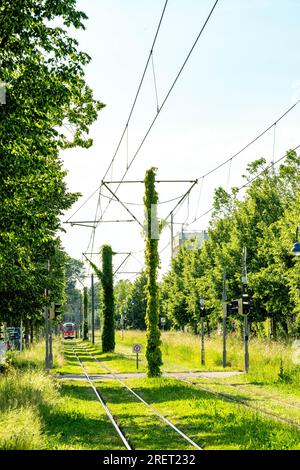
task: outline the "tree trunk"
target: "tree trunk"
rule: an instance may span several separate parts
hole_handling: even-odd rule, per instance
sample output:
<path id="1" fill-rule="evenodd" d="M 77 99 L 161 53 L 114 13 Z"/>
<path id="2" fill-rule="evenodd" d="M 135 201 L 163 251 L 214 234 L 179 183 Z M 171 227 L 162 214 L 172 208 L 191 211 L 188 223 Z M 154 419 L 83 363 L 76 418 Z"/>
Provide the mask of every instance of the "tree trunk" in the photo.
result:
<path id="1" fill-rule="evenodd" d="M 33 342 L 34 334 L 34 330 L 32 322 L 30 325 L 30 344 L 34 343 Z"/>
<path id="2" fill-rule="evenodd" d="M 25 347 L 28 348 L 29 348 L 29 326 L 28 322 L 25 322 L 25 326 L 24 330 L 25 336 Z"/>

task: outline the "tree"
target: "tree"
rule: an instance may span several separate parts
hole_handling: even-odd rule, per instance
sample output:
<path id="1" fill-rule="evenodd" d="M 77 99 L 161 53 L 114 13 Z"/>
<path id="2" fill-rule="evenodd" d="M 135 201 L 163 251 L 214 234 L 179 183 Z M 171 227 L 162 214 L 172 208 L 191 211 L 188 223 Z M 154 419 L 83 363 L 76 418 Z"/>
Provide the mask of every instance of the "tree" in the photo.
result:
<path id="1" fill-rule="evenodd" d="M 215 326 L 221 318 L 222 278 L 226 271 L 228 300 L 241 297 L 242 291 L 242 258 L 243 246 L 247 247 L 248 290 L 254 301 L 249 318 L 252 333 L 265 334 L 265 321 L 270 321 L 272 337 L 276 339 L 276 333 L 286 336 L 299 333 L 300 317 L 300 265 L 290 252 L 297 223 L 300 198 L 299 188 L 300 180 L 300 158 L 295 151 L 288 151 L 284 161 L 277 170 L 266 163 L 265 159 L 261 158 L 248 165 L 245 177 L 247 186 L 243 200 L 237 200 L 237 189 L 233 187 L 230 193 L 221 188 L 216 188 L 214 200 L 214 209 L 209 229 L 209 237 L 198 250 L 189 251 L 182 247 L 172 262 L 170 271 L 165 275 L 162 285 L 162 307 L 172 321 L 175 327 L 190 325 L 197 321 L 197 299 L 202 295 L 205 299 L 205 304 L 210 313 L 210 320 Z M 228 318 L 228 329 L 242 328 L 242 316 Z"/>
<path id="2" fill-rule="evenodd" d="M 130 328 L 143 330 L 146 329 L 145 316 L 146 318 L 146 292 L 145 292 L 147 281 L 147 277 L 144 271 L 137 277 L 132 286 L 131 290 L 131 294 L 127 300 L 126 310 L 127 324 Z"/>
<path id="3" fill-rule="evenodd" d="M 158 326 L 159 316 L 159 304 L 157 280 L 157 272 L 159 263 L 158 246 L 158 222 L 157 218 L 156 207 L 158 200 L 158 195 L 155 189 L 155 169 L 152 168 L 146 172 L 145 179 L 145 193 L 144 197 L 145 215 L 145 236 L 146 240 L 145 245 L 145 260 L 146 268 L 145 272 L 147 277 L 146 292 L 146 303 L 147 301 L 146 311 L 147 343 L 146 348 L 147 370 L 148 377 L 160 376 L 161 373 L 160 368 L 162 364 L 162 356 L 160 346 L 161 342 L 160 337 L 160 331 Z"/>
<path id="4" fill-rule="evenodd" d="M 131 282 L 128 280 L 121 280 L 117 282 L 114 288 L 115 303 L 116 311 L 116 318 L 117 324 L 119 328 L 121 327 L 125 317 L 128 319 L 127 311 L 127 307 L 129 299 L 131 298 L 132 286 Z"/>
<path id="5" fill-rule="evenodd" d="M 76 0 L 2 0 L 0 10 L 0 81 L 6 83 L 6 104 L 0 106 L 0 296 L 2 303 L 1 318 L 27 318 L 30 308 L 30 318 L 40 317 L 41 305 L 45 304 L 44 290 L 49 284 L 48 276 L 45 272 L 45 265 L 53 250 L 59 243 L 57 233 L 60 228 L 60 216 L 78 199 L 78 194 L 68 192 L 64 180 L 65 175 L 59 155 L 61 149 L 76 146 L 88 147 L 93 143 L 88 137 L 89 127 L 95 120 L 103 104 L 93 98 L 92 90 L 85 84 L 83 67 L 91 60 L 88 55 L 78 50 L 78 43 L 68 35 L 67 28 L 71 26 L 84 30 L 83 22 L 87 15 L 76 10 Z"/>
<path id="6" fill-rule="evenodd" d="M 102 288 L 101 292 L 102 296 L 101 300 L 103 320 L 102 337 L 102 352 L 113 352 L 115 348 L 115 310 L 114 297 L 113 274 L 112 258 L 113 252 L 110 245 L 103 245 L 101 249 L 102 261 L 102 271 L 93 263 L 89 261 L 94 270 L 101 282 Z"/>

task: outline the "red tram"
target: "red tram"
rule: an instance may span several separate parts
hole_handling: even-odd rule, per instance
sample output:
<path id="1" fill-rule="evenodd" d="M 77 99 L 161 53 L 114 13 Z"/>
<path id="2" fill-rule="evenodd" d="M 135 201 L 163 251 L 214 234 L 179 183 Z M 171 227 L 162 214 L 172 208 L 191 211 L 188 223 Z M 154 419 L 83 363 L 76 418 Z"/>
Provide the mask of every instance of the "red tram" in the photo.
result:
<path id="1" fill-rule="evenodd" d="M 74 339 L 75 337 L 75 324 L 70 322 L 68 322 L 63 324 L 63 335 L 64 339 Z"/>

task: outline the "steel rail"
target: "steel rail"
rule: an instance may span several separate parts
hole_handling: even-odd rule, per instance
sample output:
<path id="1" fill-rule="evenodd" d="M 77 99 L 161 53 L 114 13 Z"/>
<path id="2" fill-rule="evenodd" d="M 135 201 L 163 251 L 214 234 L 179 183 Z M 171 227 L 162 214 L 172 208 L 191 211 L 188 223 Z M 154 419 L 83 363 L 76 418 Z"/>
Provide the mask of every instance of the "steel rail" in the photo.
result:
<path id="1" fill-rule="evenodd" d="M 284 399 L 277 397 L 276 397 L 270 393 L 265 392 L 260 390 L 256 390 L 252 392 L 246 389 L 248 384 L 231 384 L 223 382 L 220 382 L 216 384 L 218 385 L 222 385 L 223 386 L 232 388 L 236 390 L 240 390 L 244 393 L 248 394 L 250 396 L 255 397 L 255 393 L 256 394 L 256 398 L 268 398 L 275 402 L 279 404 L 281 404 L 300 410 L 300 404 L 298 405 L 291 403 Z"/>
<path id="2" fill-rule="evenodd" d="M 75 350 L 73 346 L 72 348 L 73 352 L 77 359 L 84 372 L 85 376 L 96 395 L 98 399 L 105 411 L 107 415 L 114 427 L 126 448 L 128 450 L 132 450 L 132 449 L 129 443 L 125 437 L 121 430 L 110 411 L 97 390 L 92 380 L 89 376 L 86 369 Z"/>
<path id="3" fill-rule="evenodd" d="M 220 397 L 225 400 L 230 401 L 235 403 L 246 407 L 272 418 L 277 421 L 280 421 L 293 427 L 300 429 L 300 425 L 291 420 L 284 418 L 255 406 L 246 403 L 242 400 L 232 396 L 225 393 L 219 392 L 214 391 L 199 384 L 182 378 L 177 376 L 173 376 L 178 380 L 186 383 L 193 387 L 198 388 L 206 392 Z"/>
<path id="4" fill-rule="evenodd" d="M 199 450 L 204 450 L 184 433 L 158 411 L 158 410 L 148 403 L 138 394 L 132 389 L 115 374 L 114 374 L 112 370 L 104 364 L 97 358 L 88 350 L 84 347 L 82 347 L 89 355 L 105 369 L 112 375 L 112 377 L 122 385 L 132 394 L 140 401 L 150 409 L 162 420 L 168 425 L 182 437 L 194 447 Z"/>

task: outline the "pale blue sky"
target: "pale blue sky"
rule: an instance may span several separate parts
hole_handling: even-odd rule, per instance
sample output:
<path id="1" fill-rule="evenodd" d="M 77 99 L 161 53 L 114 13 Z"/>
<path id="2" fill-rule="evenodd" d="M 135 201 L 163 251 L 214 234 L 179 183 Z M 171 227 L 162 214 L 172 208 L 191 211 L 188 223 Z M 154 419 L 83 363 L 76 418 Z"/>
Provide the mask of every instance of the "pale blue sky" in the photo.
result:
<path id="1" fill-rule="evenodd" d="M 194 179 L 235 152 L 276 119 L 300 97 L 300 31 L 299 27 L 300 5 L 299 0 L 220 0 L 184 71 L 128 175 L 129 179 L 142 178 L 149 166 L 158 166 L 158 177 Z M 91 131 L 96 143 L 91 150 L 68 150 L 62 156 L 69 172 L 68 183 L 70 189 L 83 192 L 83 200 L 98 186 L 115 149 L 124 126 L 146 61 L 162 9 L 165 0 L 80 0 L 77 6 L 89 15 L 85 32 L 75 32 L 81 48 L 91 54 L 92 62 L 87 68 L 87 79 L 97 97 L 107 105 Z M 212 6 L 214 0 L 169 0 L 165 15 L 154 51 L 154 60 L 160 102 L 166 93 Z M 129 130 L 129 154 L 132 155 L 155 114 L 156 106 L 152 73 L 150 67 Z M 139 226 L 107 226 L 96 231 L 95 249 L 104 243 L 112 243 L 115 250 L 126 251 L 143 248 Z M 300 143 L 299 121 L 300 105 L 277 127 L 276 136 L 275 158 L 279 158 L 286 150 Z M 273 133 L 269 133 L 261 141 L 239 157 L 232 165 L 229 184 L 238 185 L 242 183 L 241 176 L 248 162 L 263 155 L 270 161 L 272 157 Z M 80 257 L 87 246 L 90 234 L 89 229 L 73 228 L 62 239 L 71 256 Z M 229 168 L 224 168 L 204 182 L 198 215 L 210 207 L 214 187 L 227 184 Z M 142 188 L 125 186 L 118 194 L 128 200 L 141 202 Z M 123 175 L 126 162 L 125 141 L 114 166 L 113 179 Z M 161 200 L 182 193 L 187 186 L 182 185 L 174 187 L 160 187 Z M 76 215 L 76 219 L 93 218 L 96 202 L 96 197 Z M 112 204 L 107 217 L 128 217 L 118 205 Z M 196 191 L 190 202 L 189 222 L 195 215 L 198 195 Z M 199 221 L 193 228 L 205 228 L 208 222 L 208 218 Z M 187 206 L 178 215 L 178 221 L 186 220 Z M 169 250 L 165 251 L 163 261 L 163 269 L 168 265 Z M 162 241 L 162 247 L 168 242 L 169 233 L 165 232 Z M 67 215 L 68 217 L 81 204 L 81 199 Z M 173 206 L 167 206 L 161 216 Z M 129 268 L 134 271 L 133 263 Z"/>

